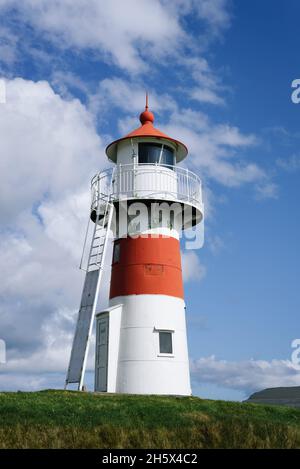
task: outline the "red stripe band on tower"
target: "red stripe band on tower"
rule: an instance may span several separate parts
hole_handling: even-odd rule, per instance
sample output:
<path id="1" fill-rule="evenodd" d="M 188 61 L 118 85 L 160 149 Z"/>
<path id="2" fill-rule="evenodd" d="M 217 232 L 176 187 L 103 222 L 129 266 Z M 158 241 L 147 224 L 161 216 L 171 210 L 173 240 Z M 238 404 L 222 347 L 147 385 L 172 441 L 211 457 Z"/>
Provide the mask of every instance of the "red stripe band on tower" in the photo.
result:
<path id="1" fill-rule="evenodd" d="M 135 238 L 124 238 L 115 241 L 112 269 L 110 293 L 110 298 L 127 295 L 152 294 L 167 295 L 182 298 L 184 297 L 183 288 L 180 251 L 180 244 L 177 239 L 170 237 L 161 237 Z"/>

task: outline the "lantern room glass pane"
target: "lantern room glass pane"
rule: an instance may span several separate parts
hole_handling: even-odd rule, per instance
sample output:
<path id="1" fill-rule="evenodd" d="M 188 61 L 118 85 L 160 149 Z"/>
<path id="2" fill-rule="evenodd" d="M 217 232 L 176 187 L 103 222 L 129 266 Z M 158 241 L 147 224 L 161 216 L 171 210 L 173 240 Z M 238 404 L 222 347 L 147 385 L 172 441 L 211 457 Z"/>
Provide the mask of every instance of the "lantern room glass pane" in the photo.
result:
<path id="1" fill-rule="evenodd" d="M 170 332 L 160 331 L 159 334 L 159 347 L 160 353 L 165 354 L 171 354 L 173 353 L 172 340 L 172 333 Z"/>
<path id="2" fill-rule="evenodd" d="M 159 164 L 163 166 L 174 166 L 174 151 L 169 147 L 161 144 L 149 142 L 144 143 L 139 143 L 138 152 L 138 160 L 140 164 Z"/>

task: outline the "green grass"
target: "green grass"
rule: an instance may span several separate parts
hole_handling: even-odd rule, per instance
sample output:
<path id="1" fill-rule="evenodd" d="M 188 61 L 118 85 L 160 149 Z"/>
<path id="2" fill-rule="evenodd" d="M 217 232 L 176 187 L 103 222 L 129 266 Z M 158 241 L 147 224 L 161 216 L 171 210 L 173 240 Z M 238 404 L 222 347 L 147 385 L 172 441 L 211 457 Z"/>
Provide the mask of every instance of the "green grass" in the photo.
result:
<path id="1" fill-rule="evenodd" d="M 204 400 L 194 397 L 182 397 L 106 395 L 63 391 L 42 391 L 33 393 L 0 393 L 0 448 L 300 448 L 300 409 L 276 406 L 267 406 L 245 403 Z"/>

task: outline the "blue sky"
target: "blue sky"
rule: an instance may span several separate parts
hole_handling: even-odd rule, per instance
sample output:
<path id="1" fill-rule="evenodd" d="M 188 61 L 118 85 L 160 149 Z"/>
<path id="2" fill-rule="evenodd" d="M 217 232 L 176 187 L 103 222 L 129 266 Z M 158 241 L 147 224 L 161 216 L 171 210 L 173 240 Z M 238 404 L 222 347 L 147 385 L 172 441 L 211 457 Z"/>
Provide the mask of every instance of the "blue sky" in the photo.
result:
<path id="1" fill-rule="evenodd" d="M 291 102 L 291 82 L 300 76 L 300 66 L 297 50 L 299 5 L 296 0 L 233 1 L 219 0 L 160 0 L 119 2 L 68 0 L 50 3 L 43 0 L 36 6 L 29 0 L 21 2 L 2 0 L 0 4 L 0 73 L 6 84 L 6 104 L 1 104 L 0 127 L 1 167 L 3 178 L 0 201 L 2 282 L 1 289 L 0 337 L 7 343 L 7 365 L 0 365 L 0 387 L 4 389 L 32 389 L 62 385 L 83 277 L 77 269 L 87 216 L 89 178 L 107 165 L 104 155 L 105 144 L 138 126 L 137 116 L 143 107 L 145 88 L 149 91 L 151 108 L 156 115 L 156 126 L 186 143 L 191 153 L 186 164 L 203 179 L 207 212 L 205 245 L 202 250 L 183 253 L 185 285 L 193 390 L 198 395 L 228 399 L 243 399 L 252 392 L 263 387 L 282 385 L 300 385 L 300 374 L 291 363 L 291 341 L 300 336 L 299 325 L 300 297 L 298 283 L 300 273 L 298 244 L 300 229 L 298 213 L 300 161 L 298 125 L 300 106 Z M 107 281 L 100 304 L 106 303 L 109 272 L 107 268 Z"/>

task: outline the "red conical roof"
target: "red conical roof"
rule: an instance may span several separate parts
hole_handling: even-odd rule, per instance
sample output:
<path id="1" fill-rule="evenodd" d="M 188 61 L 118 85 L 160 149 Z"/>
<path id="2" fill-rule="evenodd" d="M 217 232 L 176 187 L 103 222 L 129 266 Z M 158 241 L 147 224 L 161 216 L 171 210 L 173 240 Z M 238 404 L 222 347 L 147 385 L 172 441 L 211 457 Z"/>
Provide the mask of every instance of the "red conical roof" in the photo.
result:
<path id="1" fill-rule="evenodd" d="M 178 162 L 185 158 L 188 152 L 187 147 L 182 143 L 170 137 L 153 126 L 154 120 L 154 114 L 148 110 L 148 97 L 146 94 L 146 102 L 145 111 L 141 113 L 140 118 L 141 126 L 131 132 L 123 137 L 113 142 L 107 146 L 106 151 L 108 158 L 115 162 L 117 158 L 117 147 L 118 143 L 127 139 L 137 138 L 144 137 L 152 137 L 169 141 L 176 144 L 176 161 Z"/>

